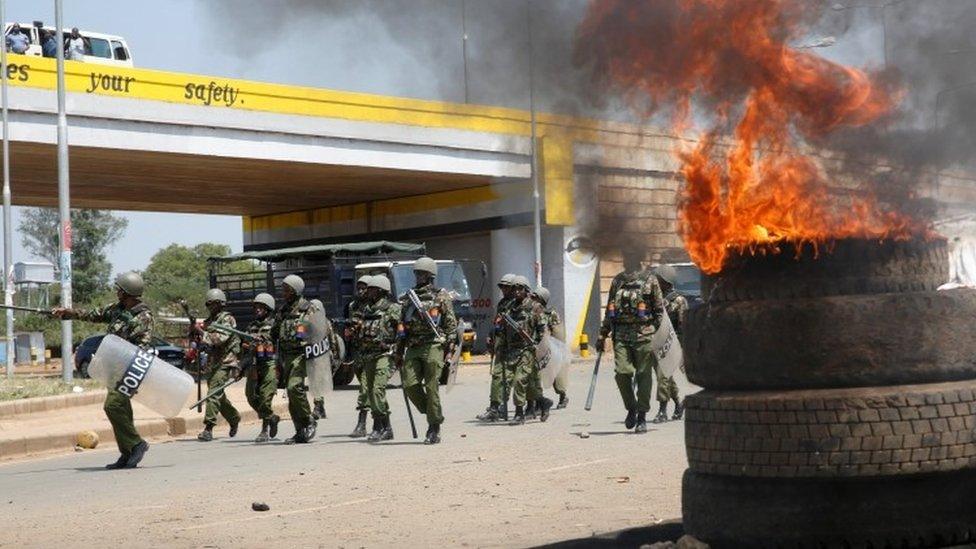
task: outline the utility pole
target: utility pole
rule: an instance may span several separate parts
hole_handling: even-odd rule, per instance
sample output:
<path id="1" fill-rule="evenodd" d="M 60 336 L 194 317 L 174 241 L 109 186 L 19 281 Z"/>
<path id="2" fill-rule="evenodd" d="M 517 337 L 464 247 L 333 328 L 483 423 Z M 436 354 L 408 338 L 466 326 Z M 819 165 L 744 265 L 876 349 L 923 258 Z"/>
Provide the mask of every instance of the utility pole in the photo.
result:
<path id="1" fill-rule="evenodd" d="M 57 129 L 58 163 L 59 238 L 59 263 L 61 290 L 61 307 L 72 308 L 72 232 L 70 216 L 70 200 L 67 122 L 65 108 L 65 100 L 66 92 L 64 67 L 63 0 L 55 0 L 56 37 L 57 49 L 57 98 L 58 116 Z M 62 377 L 64 382 L 71 382 L 73 378 L 72 320 L 61 320 L 61 337 Z"/>
<path id="2" fill-rule="evenodd" d="M 9 162 L 10 164 L 9 143 L 7 56 L 5 36 L 0 53 L 0 101 L 2 108 L 3 202 L 3 244 L 4 248 L 3 263 L 3 276 L 4 304 L 8 306 L 13 305 L 12 266 L 12 216 Z M 8 308 L 5 312 L 6 318 L 6 374 L 8 378 L 13 377 L 15 365 L 14 324 L 13 310 Z M 0 0 L 0 23 L 6 24 L 6 0 Z"/>
<path id="3" fill-rule="evenodd" d="M 534 83 L 534 48 L 532 18 L 532 0 L 526 0 L 526 13 L 529 47 L 529 90 L 531 139 L 531 175 L 533 190 L 534 209 L 533 214 L 534 233 L 535 271 L 537 287 L 542 285 L 541 240 L 541 201 L 539 187 L 537 152 L 537 134 Z"/>

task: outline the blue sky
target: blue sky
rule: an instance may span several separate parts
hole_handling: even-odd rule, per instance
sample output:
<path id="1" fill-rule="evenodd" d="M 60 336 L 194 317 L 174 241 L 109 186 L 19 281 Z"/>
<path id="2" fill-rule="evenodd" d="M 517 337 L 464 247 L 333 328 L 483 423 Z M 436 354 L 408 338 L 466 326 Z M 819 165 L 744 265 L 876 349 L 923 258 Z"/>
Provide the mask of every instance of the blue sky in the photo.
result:
<path id="1" fill-rule="evenodd" d="M 330 18 L 298 17 L 288 21 L 278 15 L 291 11 L 285 1 L 266 1 L 282 9 L 265 9 L 259 17 L 268 17 L 267 26 L 246 10 L 249 3 L 238 0 L 64 0 L 65 26 L 125 36 L 137 66 L 148 68 L 413 97 L 462 101 L 465 95 L 459 26 L 457 34 L 451 32 L 458 0 L 385 0 L 415 7 L 427 5 L 448 9 L 448 16 L 440 21 L 440 31 L 423 34 L 424 45 L 414 40 L 391 36 L 389 29 L 369 19 L 367 14 Z M 152 254 L 173 242 L 190 245 L 208 241 L 229 244 L 236 252 L 242 248 L 241 225 L 239 217 L 138 212 L 125 212 L 130 224 L 126 236 L 109 252 L 114 272 L 145 268 Z M 520 92 L 525 71 L 519 65 L 526 56 L 518 34 L 522 30 L 506 28 L 490 47 L 491 54 L 471 61 L 471 101 L 526 107 Z M 835 46 L 818 50 L 825 56 L 850 64 L 878 64 L 881 57 L 881 27 L 875 13 L 860 14 L 862 31 L 842 36 Z M 496 11 L 520 9 L 522 0 L 468 0 L 468 31 L 473 45 L 479 36 L 479 21 L 491 21 Z M 7 0 L 7 21 L 29 22 L 37 19 L 53 23 L 53 0 Z M 213 15 L 221 11 L 232 17 L 247 19 L 256 31 L 236 36 Z M 495 89 L 493 73 L 506 70 L 507 89 Z M 14 261 L 29 259 L 15 234 Z M 486 37 L 499 29 L 488 29 L 482 34 Z"/>

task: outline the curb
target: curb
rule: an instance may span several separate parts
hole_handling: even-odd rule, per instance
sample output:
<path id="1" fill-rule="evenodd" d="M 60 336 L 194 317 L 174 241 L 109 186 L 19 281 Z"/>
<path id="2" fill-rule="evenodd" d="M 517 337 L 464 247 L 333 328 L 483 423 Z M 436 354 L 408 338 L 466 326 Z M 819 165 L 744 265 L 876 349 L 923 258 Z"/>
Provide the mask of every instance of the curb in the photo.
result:
<path id="1" fill-rule="evenodd" d="M 8 401 L 0 403 L 0 418 L 18 415 L 57 410 L 71 407 L 84 406 L 101 403 L 105 398 L 107 391 L 102 388 L 78 394 L 71 393 L 51 396 L 30 398 Z"/>
<path id="2" fill-rule="evenodd" d="M 40 435 L 0 441 L 0 461 L 40 454 L 71 450 L 75 448 L 76 431 Z M 151 439 L 182 436 L 191 431 L 203 428 L 203 417 L 201 413 L 189 418 L 184 417 L 137 420 L 136 425 L 138 431 L 144 438 Z M 110 445 L 115 442 L 112 426 L 103 426 L 92 430 L 97 433 L 100 445 Z M 260 419 L 252 408 L 240 409 L 242 425 L 255 423 Z M 274 405 L 275 413 L 286 419 L 288 410 L 287 401 Z"/>

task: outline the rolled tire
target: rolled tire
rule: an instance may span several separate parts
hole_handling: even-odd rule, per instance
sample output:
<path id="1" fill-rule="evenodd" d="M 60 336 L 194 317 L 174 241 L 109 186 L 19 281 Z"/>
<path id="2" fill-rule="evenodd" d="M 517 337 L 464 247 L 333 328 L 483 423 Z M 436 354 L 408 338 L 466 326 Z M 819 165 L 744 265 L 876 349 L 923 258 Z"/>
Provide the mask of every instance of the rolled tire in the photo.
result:
<path id="1" fill-rule="evenodd" d="M 893 476 L 976 468 L 976 381 L 876 388 L 769 392 L 718 392 L 706 390 L 686 398 L 685 438 L 689 467 L 694 472 L 742 477 L 804 478 Z"/>
<path id="2" fill-rule="evenodd" d="M 878 242 L 873 240 L 846 239 L 818 249 L 808 245 L 798 247 L 792 244 L 781 244 L 779 253 L 756 254 L 744 253 L 731 258 L 721 273 L 713 277 L 709 297 L 712 303 L 805 298 L 914 291 L 933 291 L 949 280 L 949 266 L 946 240 L 923 241 L 919 240 Z"/>
<path id="3" fill-rule="evenodd" d="M 683 342 L 688 379 L 694 384 L 711 389 L 746 390 L 858 387 L 953 381 L 976 378 L 976 291 L 968 288 L 943 291 L 843 296 L 830 298 L 774 300 L 701 305 L 690 312 L 686 321 Z"/>
<path id="4" fill-rule="evenodd" d="M 976 471 L 968 470 L 951 473 L 899 477 L 824 481 L 819 480 L 749 479 L 717 476 L 685 471 L 682 485 L 682 510 L 685 532 L 715 547 L 936 547 L 969 543 L 976 540 L 976 506 L 967 503 L 976 487 Z"/>

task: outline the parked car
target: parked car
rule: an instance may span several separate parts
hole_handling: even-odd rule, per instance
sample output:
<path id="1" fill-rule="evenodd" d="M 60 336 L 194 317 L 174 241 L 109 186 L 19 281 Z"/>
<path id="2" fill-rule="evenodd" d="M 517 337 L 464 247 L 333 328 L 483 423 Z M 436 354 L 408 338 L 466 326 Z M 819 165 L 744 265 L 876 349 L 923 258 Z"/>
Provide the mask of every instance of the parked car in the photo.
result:
<path id="1" fill-rule="evenodd" d="M 75 351 L 75 369 L 78 376 L 84 378 L 89 378 L 88 369 L 92 357 L 104 337 L 104 333 L 86 338 L 79 344 Z M 151 345 L 154 352 L 157 356 L 176 367 L 184 368 L 185 352 L 183 348 L 173 345 L 160 337 L 153 337 Z"/>

